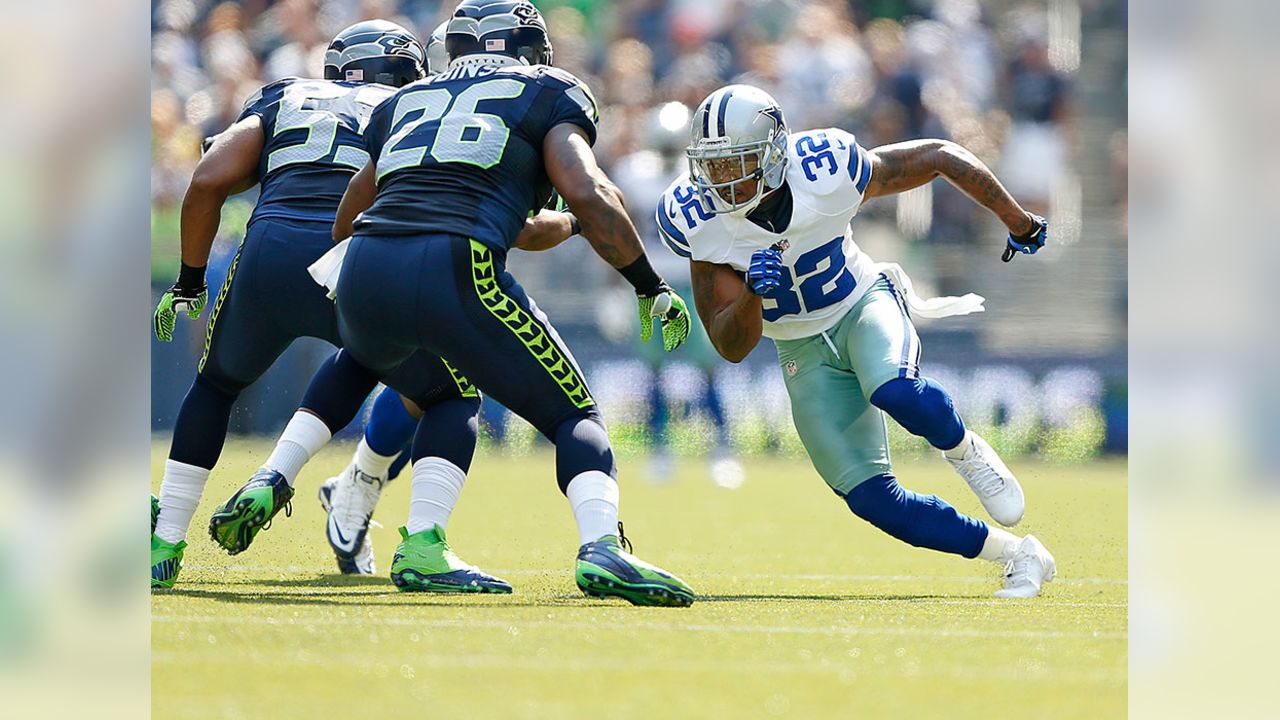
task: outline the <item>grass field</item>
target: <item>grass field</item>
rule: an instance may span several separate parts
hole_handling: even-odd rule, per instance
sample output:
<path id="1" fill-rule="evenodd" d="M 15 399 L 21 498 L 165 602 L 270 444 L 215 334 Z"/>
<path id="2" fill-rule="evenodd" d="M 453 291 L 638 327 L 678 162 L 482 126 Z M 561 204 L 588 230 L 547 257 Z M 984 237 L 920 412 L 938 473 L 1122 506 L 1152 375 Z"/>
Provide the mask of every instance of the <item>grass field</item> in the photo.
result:
<path id="1" fill-rule="evenodd" d="M 701 463 L 687 462 L 669 483 L 657 486 L 640 481 L 637 462 L 622 465 L 623 518 L 638 555 L 684 576 L 702 597 L 689 609 L 642 608 L 580 596 L 571 576 L 577 538 L 567 504 L 554 485 L 552 455 L 478 458 L 449 529 L 452 544 L 466 560 L 512 581 L 516 593 L 501 598 L 398 594 L 385 574 L 407 509 L 407 476 L 390 485 L 375 516 L 385 527 L 373 530 L 380 575 L 349 579 L 336 574 L 314 490 L 346 464 L 350 446 L 330 447 L 302 473 L 291 519 L 281 514 L 248 552 L 233 558 L 222 554 L 205 533 L 211 510 L 245 480 L 270 449 L 262 442 L 232 442 L 224 453 L 195 518 L 178 587 L 152 597 L 152 715 L 157 718 L 471 717 L 476 718 L 975 718 L 1117 718 L 1126 715 L 1126 480 L 1123 460 L 1068 467 L 1014 462 L 1029 499 L 1022 530 L 1034 532 L 1055 552 L 1059 575 L 1040 599 L 997 602 L 997 567 L 910 548 L 880 534 L 850 514 L 805 462 L 752 460 L 744 487 L 730 491 L 712 486 Z M 976 500 L 941 460 L 903 463 L 898 474 L 913 489 L 939 493 L 963 511 L 983 516 Z M 155 488 L 168 442 L 153 444 Z"/>

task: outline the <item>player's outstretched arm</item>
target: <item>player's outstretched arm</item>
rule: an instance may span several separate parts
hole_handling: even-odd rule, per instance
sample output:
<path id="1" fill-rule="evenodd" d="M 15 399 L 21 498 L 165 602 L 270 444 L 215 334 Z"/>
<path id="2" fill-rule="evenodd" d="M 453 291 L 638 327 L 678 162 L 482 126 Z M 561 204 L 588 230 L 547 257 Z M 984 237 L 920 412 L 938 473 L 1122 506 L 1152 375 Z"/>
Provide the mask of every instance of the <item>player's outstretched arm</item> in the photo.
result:
<path id="1" fill-rule="evenodd" d="M 1010 236 L 1005 260 L 1013 258 L 1010 250 L 1031 254 L 1043 246 L 1047 228 L 1045 221 L 1023 209 L 1004 187 L 989 168 L 969 150 L 953 142 L 937 139 L 926 139 L 899 143 L 878 147 L 867 152 L 873 169 L 864 195 L 866 199 L 899 193 L 921 186 L 940 176 L 959 189 L 980 205 L 994 213 L 1008 228 Z"/>
<path id="2" fill-rule="evenodd" d="M 734 363 L 740 362 L 758 345 L 762 332 L 762 313 L 761 296 L 752 292 L 740 276 L 730 266 L 691 260 L 691 278 L 697 312 L 718 353 L 727 360 Z"/>
<path id="3" fill-rule="evenodd" d="M 649 341 L 655 319 L 660 323 L 665 350 L 669 352 L 680 346 L 688 337 L 690 326 L 689 312 L 683 300 L 653 269 L 646 255 L 641 241 L 625 209 L 621 193 L 598 166 L 584 130 L 572 123 L 560 123 L 547 132 L 543 146 L 546 171 L 554 186 L 581 224 L 582 233 L 596 253 L 618 271 L 636 289 L 641 325 L 641 341 Z"/>
<path id="4" fill-rule="evenodd" d="M 239 121 L 215 138 L 197 165 L 183 200 L 180 219 L 181 265 L 178 279 L 161 297 L 153 316 L 153 328 L 157 338 L 165 343 L 172 340 L 177 314 L 182 311 L 192 320 L 199 318 L 208 296 L 205 274 L 210 252 L 219 227 L 222 207 L 228 196 L 245 191 L 255 183 L 258 164 L 264 141 L 260 118 L 254 115 Z"/>
<path id="5" fill-rule="evenodd" d="M 332 239 L 336 243 L 353 235 L 353 224 L 357 216 L 373 204 L 377 192 L 376 181 L 376 165 L 371 160 L 352 177 L 339 204 L 332 232 Z"/>

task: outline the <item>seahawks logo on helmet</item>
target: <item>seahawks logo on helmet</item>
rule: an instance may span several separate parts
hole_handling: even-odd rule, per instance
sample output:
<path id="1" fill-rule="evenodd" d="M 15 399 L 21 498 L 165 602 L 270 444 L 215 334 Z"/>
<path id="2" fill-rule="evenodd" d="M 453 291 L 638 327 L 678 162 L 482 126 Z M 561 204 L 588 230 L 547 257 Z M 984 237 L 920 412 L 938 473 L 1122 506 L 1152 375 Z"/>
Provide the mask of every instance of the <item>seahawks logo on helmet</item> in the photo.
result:
<path id="1" fill-rule="evenodd" d="M 530 65 L 552 65 L 552 48 L 543 17 L 534 5 L 526 0 L 462 0 L 455 10 L 447 28 L 445 43 L 450 61 L 473 54 L 502 55 L 516 59 Z"/>
<path id="2" fill-rule="evenodd" d="M 425 51 L 417 39 L 405 28 L 386 20 L 372 20 L 353 24 L 337 34 L 325 52 L 325 79 L 372 82 L 401 87 L 424 77 Z"/>

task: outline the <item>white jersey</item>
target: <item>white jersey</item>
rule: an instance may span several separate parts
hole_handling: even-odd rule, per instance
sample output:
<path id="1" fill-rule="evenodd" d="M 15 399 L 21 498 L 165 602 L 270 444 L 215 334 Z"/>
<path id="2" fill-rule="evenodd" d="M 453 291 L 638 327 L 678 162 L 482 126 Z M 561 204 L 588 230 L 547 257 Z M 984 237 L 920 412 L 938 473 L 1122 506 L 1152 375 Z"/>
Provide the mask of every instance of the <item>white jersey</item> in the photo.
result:
<path id="1" fill-rule="evenodd" d="M 743 217 L 705 212 L 687 173 L 678 178 L 660 198 L 656 218 L 662 239 L 673 252 L 688 259 L 728 265 L 742 274 L 748 270 L 753 252 L 776 245 L 781 248 L 784 267 L 782 286 L 774 298 L 763 298 L 763 335 L 780 341 L 814 336 L 834 326 L 873 284 L 878 274 L 875 264 L 853 241 L 849 223 L 860 207 L 871 173 L 869 158 L 850 133 L 836 128 L 793 133 L 788 139 L 788 163 L 784 178 L 793 196 L 792 218 L 782 233 L 771 233 Z"/>

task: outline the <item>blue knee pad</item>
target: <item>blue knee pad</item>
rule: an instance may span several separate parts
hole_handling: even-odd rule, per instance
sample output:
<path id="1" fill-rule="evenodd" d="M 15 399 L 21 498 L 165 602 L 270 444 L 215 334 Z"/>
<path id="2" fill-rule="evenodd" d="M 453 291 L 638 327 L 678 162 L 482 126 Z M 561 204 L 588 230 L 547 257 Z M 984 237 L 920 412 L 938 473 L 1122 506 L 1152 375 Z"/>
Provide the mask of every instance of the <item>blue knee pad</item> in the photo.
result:
<path id="1" fill-rule="evenodd" d="M 913 434 L 924 438 L 934 447 L 943 450 L 954 448 L 965 438 L 965 428 L 963 422 L 955 410 L 951 397 L 941 386 L 926 378 L 895 378 L 883 384 L 873 392 L 870 398 L 871 403 L 888 414 L 903 427 Z"/>
<path id="2" fill-rule="evenodd" d="M 408 411 L 397 392 L 388 388 L 382 391 L 375 400 L 369 420 L 365 428 L 364 437 L 371 450 L 380 455 L 389 456 L 398 452 L 412 437 L 418 422 Z"/>
<path id="3" fill-rule="evenodd" d="M 874 477 L 853 488 L 844 498 L 853 513 L 888 534 L 915 546 L 956 554 L 969 558 L 978 557 L 990 529 L 984 522 L 964 515 L 936 496 L 924 496 L 902 488 L 893 476 L 885 474 Z"/>

